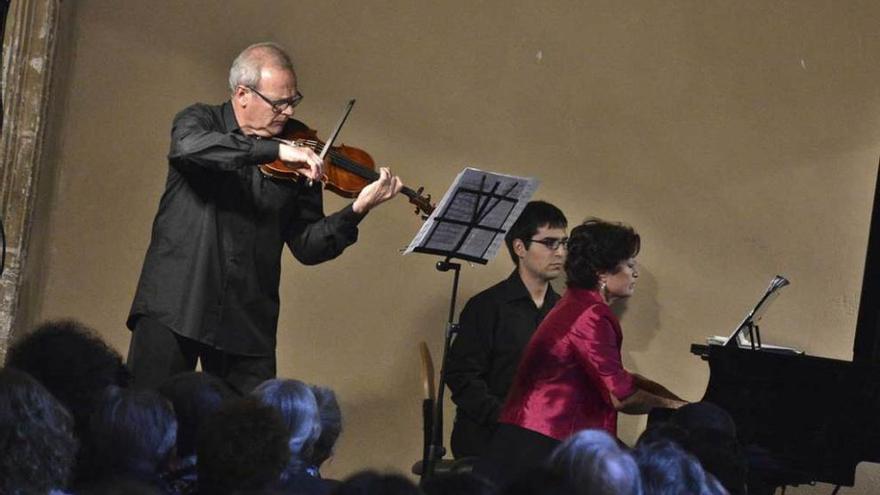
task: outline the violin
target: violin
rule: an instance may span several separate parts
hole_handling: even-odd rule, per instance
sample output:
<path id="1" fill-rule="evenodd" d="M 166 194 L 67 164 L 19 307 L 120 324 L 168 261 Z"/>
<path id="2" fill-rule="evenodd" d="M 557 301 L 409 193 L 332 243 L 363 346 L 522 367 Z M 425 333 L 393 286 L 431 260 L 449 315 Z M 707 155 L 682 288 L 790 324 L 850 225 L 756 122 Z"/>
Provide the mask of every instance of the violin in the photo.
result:
<path id="1" fill-rule="evenodd" d="M 324 167 L 324 173 L 321 179 L 327 189 L 343 197 L 355 198 L 365 186 L 379 178 L 379 173 L 375 171 L 375 163 L 370 155 L 364 150 L 352 146 L 339 145 L 330 147 Z M 317 132 L 299 121 L 291 120 L 283 133 L 275 138 L 290 145 L 310 148 L 317 153 L 321 152 L 326 144 L 317 138 Z M 260 165 L 259 169 L 264 175 L 277 179 L 300 180 L 302 168 L 296 167 L 278 159 L 273 162 Z M 424 188 L 420 187 L 416 190 L 404 186 L 401 191 L 416 208 L 415 213 L 420 214 L 425 218 L 431 214 L 435 208 L 431 201 L 431 194 L 423 195 Z"/>

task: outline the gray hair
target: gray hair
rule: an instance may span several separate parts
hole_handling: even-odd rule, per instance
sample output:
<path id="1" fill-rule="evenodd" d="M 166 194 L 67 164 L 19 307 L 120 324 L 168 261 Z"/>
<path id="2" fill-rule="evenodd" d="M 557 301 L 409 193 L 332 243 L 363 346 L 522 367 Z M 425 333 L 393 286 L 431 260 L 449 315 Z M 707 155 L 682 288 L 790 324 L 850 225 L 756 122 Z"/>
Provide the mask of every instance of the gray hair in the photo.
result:
<path id="1" fill-rule="evenodd" d="M 276 409 L 281 415 L 290 432 L 289 446 L 291 453 L 291 465 L 289 469 L 298 470 L 304 468 L 311 455 L 314 444 L 321 434 L 321 425 L 317 403 L 314 394 L 309 386 L 300 381 L 291 379 L 270 379 L 260 384 L 252 393 L 260 402 Z"/>
<path id="2" fill-rule="evenodd" d="M 238 85 L 255 88 L 258 86 L 261 78 L 261 70 L 267 66 L 280 68 L 295 73 L 293 65 L 289 56 L 281 46 L 273 42 L 262 42 L 248 46 L 234 60 L 230 69 L 229 78 L 230 90 L 234 92 Z"/>
<path id="3" fill-rule="evenodd" d="M 583 430 L 573 435 L 555 449 L 548 461 L 549 466 L 555 471 L 568 477 L 578 489 L 578 493 L 600 495 L 624 494 L 629 495 L 638 495 L 642 493 L 638 465 L 630 453 L 622 449 L 614 438 L 602 430 Z"/>

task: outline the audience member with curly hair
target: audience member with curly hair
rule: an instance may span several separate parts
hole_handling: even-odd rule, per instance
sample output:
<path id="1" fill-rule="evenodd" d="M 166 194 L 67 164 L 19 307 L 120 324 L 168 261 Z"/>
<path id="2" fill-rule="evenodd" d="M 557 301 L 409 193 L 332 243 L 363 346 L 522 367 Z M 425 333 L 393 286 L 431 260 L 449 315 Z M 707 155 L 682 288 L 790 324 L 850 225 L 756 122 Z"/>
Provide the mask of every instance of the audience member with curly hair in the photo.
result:
<path id="1" fill-rule="evenodd" d="M 79 322 L 72 320 L 58 320 L 44 323 L 14 343 L 9 350 L 6 364 L 26 372 L 38 380 L 66 407 L 74 417 L 76 430 L 79 434 L 87 429 L 89 416 L 98 402 L 104 389 L 110 385 L 124 386 L 128 384 L 129 376 L 120 354 L 103 341 L 94 330 Z"/>
<path id="2" fill-rule="evenodd" d="M 123 363 L 121 355 L 101 339 L 93 329 L 75 320 L 56 320 L 43 323 L 14 342 L 8 351 L 6 365 L 25 371 L 47 388 L 70 412 L 74 421 L 74 433 L 80 443 L 74 475 L 74 482 L 78 483 L 90 479 L 92 468 L 89 458 L 91 449 L 86 438 L 89 425 L 89 417 L 98 403 L 105 388 L 110 385 L 128 386 L 129 374 Z"/>
<path id="3" fill-rule="evenodd" d="M 277 485 L 283 472 L 290 462 L 289 431 L 281 415 L 275 408 L 263 404 L 253 397 L 246 397 L 227 402 L 215 413 L 209 417 L 200 428 L 197 443 L 199 493 L 203 495 L 230 495 L 238 493 L 271 489 Z"/>
<path id="4" fill-rule="evenodd" d="M 0 371 L 0 493 L 12 495 L 26 495 L 47 494 L 54 490 L 62 490 L 67 487 L 74 466 L 77 442 L 73 434 L 73 421 L 71 416 L 43 385 L 24 372 L 8 367 Z"/>

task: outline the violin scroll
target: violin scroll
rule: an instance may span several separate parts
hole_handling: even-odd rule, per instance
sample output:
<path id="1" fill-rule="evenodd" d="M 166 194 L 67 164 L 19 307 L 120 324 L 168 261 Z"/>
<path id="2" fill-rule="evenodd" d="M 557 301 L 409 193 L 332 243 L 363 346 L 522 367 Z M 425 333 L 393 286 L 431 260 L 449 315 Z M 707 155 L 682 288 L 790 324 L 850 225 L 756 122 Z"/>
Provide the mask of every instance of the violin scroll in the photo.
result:
<path id="1" fill-rule="evenodd" d="M 420 186 L 415 192 L 414 196 L 410 198 L 410 202 L 416 207 L 414 213 L 421 216 L 423 220 L 426 220 L 433 212 L 435 208 L 431 201 L 431 195 L 427 194 L 423 196 L 424 187 Z"/>

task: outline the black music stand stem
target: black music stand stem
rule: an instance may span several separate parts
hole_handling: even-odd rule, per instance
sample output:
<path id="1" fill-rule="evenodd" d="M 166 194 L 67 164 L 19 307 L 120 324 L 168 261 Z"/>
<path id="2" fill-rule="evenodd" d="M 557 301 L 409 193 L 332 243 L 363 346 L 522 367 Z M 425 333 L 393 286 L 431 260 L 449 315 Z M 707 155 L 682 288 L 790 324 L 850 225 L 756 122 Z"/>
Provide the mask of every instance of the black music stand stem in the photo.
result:
<path id="1" fill-rule="evenodd" d="M 445 224 L 461 229 L 457 234 L 458 238 L 451 249 L 440 249 L 430 246 L 430 238 L 425 246 L 414 248 L 415 252 L 444 255 L 445 259 L 436 263 L 436 270 L 443 272 L 453 271 L 453 279 L 448 318 L 445 327 L 443 348 L 438 385 L 432 418 L 431 441 L 429 447 L 423 451 L 423 463 L 422 480 L 433 476 L 437 461 L 443 458 L 446 452 L 443 442 L 443 408 L 448 356 L 452 341 L 458 329 L 458 325 L 455 321 L 457 296 L 461 264 L 450 260 L 457 259 L 485 264 L 489 261 L 487 254 L 492 243 L 486 243 L 486 236 L 481 240 L 487 245 L 479 248 L 482 253 L 478 256 L 464 252 L 471 248 L 467 243 L 474 233 L 487 234 L 489 240 L 505 235 L 507 230 L 502 227 L 507 221 L 513 208 L 508 209 L 506 214 L 498 215 L 491 215 L 499 205 L 514 206 L 522 199 L 519 192 L 514 193 L 515 186 L 511 186 L 505 191 L 499 192 L 500 181 L 486 189 L 486 176 L 482 176 L 478 187 L 461 186 L 452 191 L 450 201 L 441 215 L 437 215 L 434 219 L 438 226 Z M 468 220 L 461 219 L 461 211 L 455 212 L 456 201 L 473 203 L 467 206 L 471 209 Z M 461 199 L 468 195 L 468 200 Z"/>
<path id="2" fill-rule="evenodd" d="M 448 317 L 444 334 L 444 340 L 436 397 L 432 413 L 430 444 L 424 453 L 422 479 L 433 477 L 436 462 L 446 454 L 446 450 L 443 444 L 443 404 L 446 385 L 446 371 L 449 351 L 453 338 L 458 330 L 458 325 L 455 321 L 455 312 L 461 264 L 452 262 L 448 256 L 444 261 L 437 261 L 436 270 L 443 272 L 453 271 L 453 280 Z"/>

